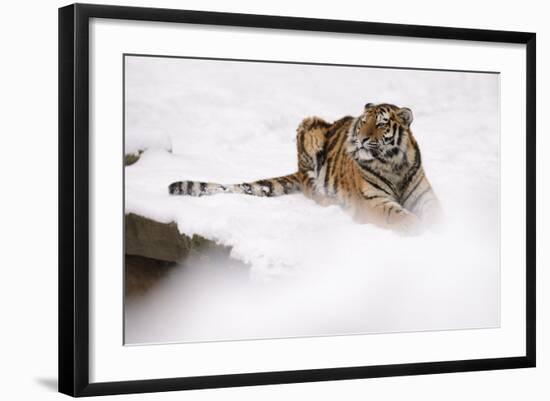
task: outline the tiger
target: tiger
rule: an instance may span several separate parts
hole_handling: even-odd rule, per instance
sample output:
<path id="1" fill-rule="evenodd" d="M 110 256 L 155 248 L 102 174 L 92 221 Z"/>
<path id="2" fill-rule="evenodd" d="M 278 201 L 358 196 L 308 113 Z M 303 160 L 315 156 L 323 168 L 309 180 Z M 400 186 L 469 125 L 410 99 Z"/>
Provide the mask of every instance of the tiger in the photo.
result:
<path id="1" fill-rule="evenodd" d="M 225 184 L 190 181 L 178 181 L 169 185 L 169 195 L 203 196 L 224 193 L 243 194 L 264 197 L 271 197 L 297 193 L 301 193 L 323 206 L 338 205 L 350 214 L 354 221 L 378 226 L 406 234 L 417 233 L 422 228 L 432 225 L 441 219 L 441 205 L 424 172 L 419 146 L 412 133 L 413 114 L 411 109 L 387 103 L 377 104 L 367 103 L 358 117 L 346 116 L 331 123 L 317 116 L 309 117 L 302 120 L 297 129 L 296 137 L 298 161 L 298 171 L 288 175 L 237 184 Z"/>

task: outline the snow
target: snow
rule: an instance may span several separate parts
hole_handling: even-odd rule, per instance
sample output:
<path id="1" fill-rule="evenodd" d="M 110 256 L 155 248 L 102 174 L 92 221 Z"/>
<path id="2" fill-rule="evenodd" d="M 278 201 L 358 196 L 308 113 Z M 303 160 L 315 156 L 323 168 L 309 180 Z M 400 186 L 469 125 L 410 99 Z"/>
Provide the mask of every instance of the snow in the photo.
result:
<path id="1" fill-rule="evenodd" d="M 406 331 L 494 327 L 499 325 L 499 214 L 499 142 L 498 75 L 492 74 L 321 66 L 142 57 L 126 57 L 126 153 L 145 150 L 139 162 L 125 169 L 125 209 L 164 222 L 176 221 L 181 233 L 201 235 L 232 247 L 231 256 L 250 265 L 250 272 L 242 274 L 216 260 L 201 261 L 171 274 L 146 297 L 126 304 L 126 343 L 152 343 Z M 299 194 L 270 198 L 226 194 L 197 198 L 168 196 L 167 186 L 176 179 L 234 183 L 287 174 L 296 171 L 295 130 L 302 118 L 315 114 L 330 121 L 359 113 L 366 102 L 387 102 L 411 108 L 414 114 L 413 131 L 421 149 L 426 173 L 441 201 L 447 217 L 443 228 L 414 237 L 404 237 L 373 226 L 356 224 L 337 206 L 322 207 Z"/>

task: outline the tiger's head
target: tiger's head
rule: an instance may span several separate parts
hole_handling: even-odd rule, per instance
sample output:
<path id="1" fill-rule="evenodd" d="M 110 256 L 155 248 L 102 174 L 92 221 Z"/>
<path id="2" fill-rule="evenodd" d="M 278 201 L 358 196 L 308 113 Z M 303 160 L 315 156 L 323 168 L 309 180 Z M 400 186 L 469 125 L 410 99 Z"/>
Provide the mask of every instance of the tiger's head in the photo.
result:
<path id="1" fill-rule="evenodd" d="M 357 161 L 365 161 L 378 160 L 384 162 L 398 161 L 396 159 L 403 158 L 407 148 L 413 139 L 409 129 L 413 119 L 413 114 L 411 110 L 405 107 L 401 108 L 391 104 L 379 104 L 367 103 L 362 114 L 356 119 L 349 132 L 347 146 L 348 150 Z"/>

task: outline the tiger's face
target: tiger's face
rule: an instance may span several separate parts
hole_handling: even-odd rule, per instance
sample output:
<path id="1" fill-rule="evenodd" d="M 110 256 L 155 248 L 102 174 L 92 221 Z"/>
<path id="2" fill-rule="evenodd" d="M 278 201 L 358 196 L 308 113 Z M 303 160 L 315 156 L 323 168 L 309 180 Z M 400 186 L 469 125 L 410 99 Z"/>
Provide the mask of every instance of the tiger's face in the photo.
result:
<path id="1" fill-rule="evenodd" d="M 350 133 L 348 148 L 359 161 L 368 161 L 376 159 L 380 161 L 386 162 L 396 158 L 403 157 L 405 151 L 408 144 L 409 128 L 413 120 L 413 115 L 411 110 L 407 107 L 402 108 L 389 104 L 382 104 L 376 105 L 371 103 L 367 103 L 362 114 L 356 121 Z"/>

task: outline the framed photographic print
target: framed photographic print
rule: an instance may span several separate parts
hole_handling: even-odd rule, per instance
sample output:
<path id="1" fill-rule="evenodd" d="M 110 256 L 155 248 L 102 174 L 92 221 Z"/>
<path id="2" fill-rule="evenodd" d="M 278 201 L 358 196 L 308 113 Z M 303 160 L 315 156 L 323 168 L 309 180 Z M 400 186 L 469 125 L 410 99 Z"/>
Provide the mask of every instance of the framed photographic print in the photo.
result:
<path id="1" fill-rule="evenodd" d="M 59 9 L 59 390 L 65 394 L 82 396 L 531 367 L 535 362 L 535 33 L 527 33 L 241 14 L 78 4 Z"/>

